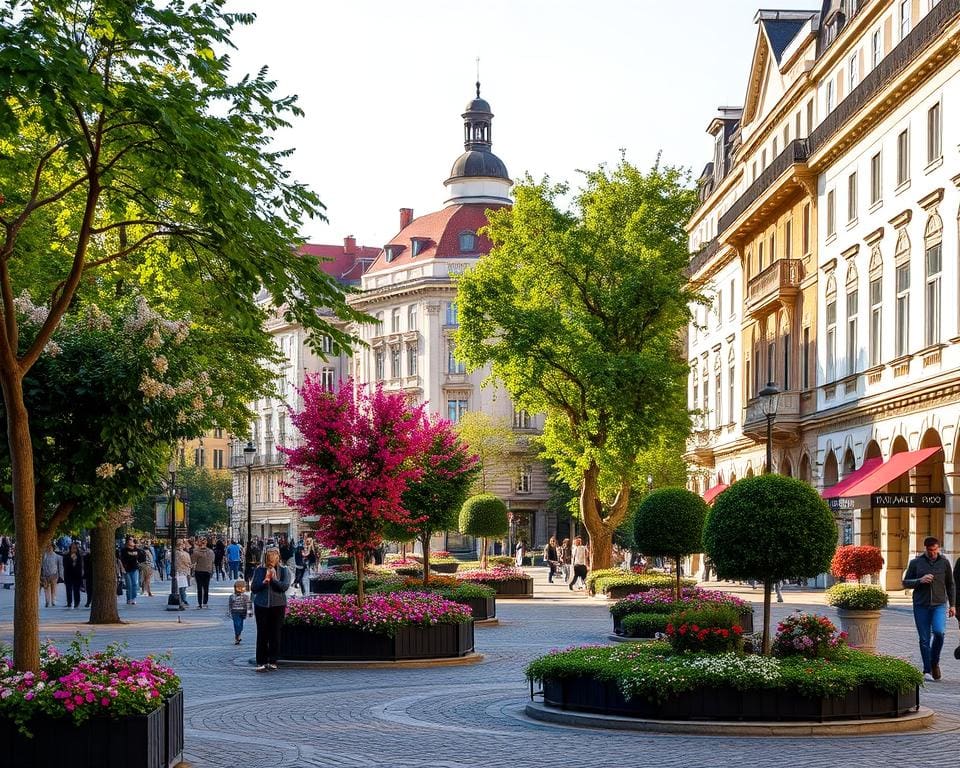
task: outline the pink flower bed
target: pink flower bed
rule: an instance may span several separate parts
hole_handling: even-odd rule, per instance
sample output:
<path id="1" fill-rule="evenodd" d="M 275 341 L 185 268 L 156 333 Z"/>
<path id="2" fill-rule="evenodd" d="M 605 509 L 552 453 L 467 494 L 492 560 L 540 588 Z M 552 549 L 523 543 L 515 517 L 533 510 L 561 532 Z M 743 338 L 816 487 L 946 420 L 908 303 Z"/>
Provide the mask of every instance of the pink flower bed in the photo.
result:
<path id="1" fill-rule="evenodd" d="M 679 610 L 696 607 L 703 603 L 725 605 L 733 607 L 739 610 L 747 608 L 751 605 L 735 595 L 721 591 L 704 589 L 697 587 L 686 587 L 681 590 L 681 598 L 679 602 L 674 600 L 674 593 L 672 589 L 657 588 L 644 592 L 636 593 L 620 600 L 611 607 L 611 612 L 624 615 L 634 612 L 649 612 L 650 608 L 661 607 L 666 611 Z"/>
<path id="2" fill-rule="evenodd" d="M 114 646 L 101 653 L 86 654 L 80 642 L 74 642 L 69 652 L 62 654 L 53 646 L 42 649 L 40 673 L 15 672 L 10 658 L 0 659 L 0 716 L 15 721 L 22 732 L 29 733 L 29 722 L 38 717 L 70 717 L 77 726 L 92 717 L 106 717 L 117 718 L 129 715 L 148 714 L 162 706 L 164 700 L 180 689 L 180 681 L 171 669 L 157 662 L 154 658 L 134 659 L 120 655 Z"/>
<path id="3" fill-rule="evenodd" d="M 439 624 L 462 623 L 473 620 L 469 606 L 447 600 L 434 593 L 403 591 L 386 594 L 371 594 L 366 596 L 363 607 L 358 609 L 356 595 L 321 595 L 292 600 L 288 603 L 285 622 L 292 625 L 323 627 L 332 626 L 349 627 L 377 634 L 393 634 L 398 628 L 406 626 L 427 626 Z"/>
<path id="4" fill-rule="evenodd" d="M 406 558 L 398 557 L 396 558 L 388 558 L 385 565 L 390 568 L 397 567 L 422 567 L 422 561 L 408 557 Z"/>
<path id="5" fill-rule="evenodd" d="M 456 575 L 459 580 L 475 582 L 498 582 L 530 578 L 523 570 L 515 567 L 501 566 L 496 566 L 487 570 L 479 569 L 459 572 Z"/>

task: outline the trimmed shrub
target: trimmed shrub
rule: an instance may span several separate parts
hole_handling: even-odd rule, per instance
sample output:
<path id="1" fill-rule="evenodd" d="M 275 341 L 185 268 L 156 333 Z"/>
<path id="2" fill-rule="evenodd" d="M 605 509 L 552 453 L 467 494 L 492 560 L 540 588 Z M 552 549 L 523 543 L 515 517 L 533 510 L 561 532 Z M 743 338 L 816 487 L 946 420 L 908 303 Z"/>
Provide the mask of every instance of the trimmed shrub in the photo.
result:
<path id="1" fill-rule="evenodd" d="M 652 637 L 658 633 L 665 633 L 670 620 L 670 615 L 662 613 L 638 613 L 625 616 L 621 623 L 623 635 L 629 637 Z"/>
<path id="2" fill-rule="evenodd" d="M 849 610 L 879 610 L 884 608 L 888 605 L 889 597 L 883 589 L 877 586 L 839 583 L 829 588 L 826 592 L 826 599 L 828 604 L 834 607 Z"/>
<path id="3" fill-rule="evenodd" d="M 461 533 L 481 537 L 493 537 L 505 535 L 508 531 L 509 525 L 506 505 L 500 498 L 492 494 L 478 494 L 468 499 L 464 504 L 460 512 L 459 527 Z"/>
<path id="4" fill-rule="evenodd" d="M 723 653 L 738 650 L 742 633 L 742 628 L 739 623 L 739 614 L 733 607 L 721 605 L 713 605 L 687 609 L 670 616 L 666 629 L 672 648 L 677 652 L 694 652 Z"/>
<path id="5" fill-rule="evenodd" d="M 858 546 L 852 545 L 838 547 L 831 561 L 830 571 L 837 579 L 846 579 L 851 578 L 859 580 L 865 576 L 879 572 L 884 564 L 884 560 L 878 547 L 866 545 Z"/>
<path id="6" fill-rule="evenodd" d="M 636 548 L 648 555 L 674 557 L 677 579 L 675 594 L 680 595 L 680 561 L 683 556 L 702 550 L 702 532 L 708 508 L 702 497 L 684 488 L 664 488 L 648 494 L 634 514 L 634 541 Z"/>

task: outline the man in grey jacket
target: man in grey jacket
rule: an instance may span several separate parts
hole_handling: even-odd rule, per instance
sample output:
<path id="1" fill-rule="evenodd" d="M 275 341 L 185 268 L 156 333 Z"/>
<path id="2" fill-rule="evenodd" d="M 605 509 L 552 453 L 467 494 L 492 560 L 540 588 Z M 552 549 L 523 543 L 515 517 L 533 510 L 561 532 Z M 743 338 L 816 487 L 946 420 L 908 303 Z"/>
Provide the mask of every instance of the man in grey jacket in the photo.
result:
<path id="1" fill-rule="evenodd" d="M 941 680 L 941 673 L 939 663 L 946 630 L 946 618 L 954 616 L 955 586 L 949 561 L 940 554 L 940 541 L 935 537 L 929 536 L 924 541 L 925 552 L 910 561 L 902 581 L 904 588 L 913 590 L 913 612 L 918 633 L 925 680 Z"/>

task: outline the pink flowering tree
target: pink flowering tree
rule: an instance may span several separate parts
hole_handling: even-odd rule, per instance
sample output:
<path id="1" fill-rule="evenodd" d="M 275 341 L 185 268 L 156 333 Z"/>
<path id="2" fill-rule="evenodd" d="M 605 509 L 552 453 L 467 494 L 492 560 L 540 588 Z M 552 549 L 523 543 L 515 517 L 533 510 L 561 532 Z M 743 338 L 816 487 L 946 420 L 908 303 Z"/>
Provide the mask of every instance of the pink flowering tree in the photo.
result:
<path id="1" fill-rule="evenodd" d="M 403 504 L 402 497 L 409 483 L 420 478 L 423 472 L 420 460 L 430 444 L 431 434 L 423 428 L 423 406 L 410 407 L 403 396 L 355 386 L 349 379 L 337 392 L 325 392 L 318 376 L 309 376 L 301 390 L 303 409 L 291 414 L 291 420 L 302 435 L 303 443 L 300 447 L 279 449 L 288 456 L 287 465 L 299 482 L 298 495 L 285 494 L 286 502 L 301 515 L 316 517 L 316 536 L 323 545 L 348 553 L 353 559 L 358 581 L 358 605 L 364 602 L 363 571 L 365 559 L 382 543 L 385 524 L 394 522 L 413 530 L 422 519 L 412 516 Z"/>

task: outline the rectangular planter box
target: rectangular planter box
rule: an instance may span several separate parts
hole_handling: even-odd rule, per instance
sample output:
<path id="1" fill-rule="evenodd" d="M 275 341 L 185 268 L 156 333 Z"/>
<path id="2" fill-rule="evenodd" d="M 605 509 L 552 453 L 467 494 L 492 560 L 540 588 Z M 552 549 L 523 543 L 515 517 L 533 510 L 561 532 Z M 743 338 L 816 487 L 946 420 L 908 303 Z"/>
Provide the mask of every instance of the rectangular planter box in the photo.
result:
<path id="1" fill-rule="evenodd" d="M 466 598 L 454 600 L 454 601 L 471 607 L 472 617 L 476 622 L 496 617 L 496 597 L 489 598 Z"/>
<path id="2" fill-rule="evenodd" d="M 778 721 L 818 721 L 857 720 L 903 716 L 919 707 L 919 689 L 900 695 L 889 694 L 869 686 L 859 686 L 844 697 L 810 698 L 781 690 L 765 689 L 742 691 L 726 688 L 706 688 L 682 693 L 658 703 L 639 697 L 626 701 L 615 683 L 586 677 L 543 680 L 544 703 L 556 708 L 649 719 L 680 720 L 746 721 L 753 722 Z"/>
<path id="3" fill-rule="evenodd" d="M 63 768 L 68 765 L 72 768 L 168 768 L 176 763 L 168 762 L 167 706 L 162 706 L 148 715 L 132 715 L 118 719 L 92 718 L 77 728 L 69 719 L 40 719 L 30 724 L 33 738 L 28 738 L 19 733 L 12 722 L 0 719 L 0 742 L 3 746 L 3 759 L 15 760 L 4 765 L 28 766 L 32 768 Z M 179 740 L 182 753 L 182 697 L 180 704 Z"/>
<path id="4" fill-rule="evenodd" d="M 471 621 L 458 624 L 440 624 L 424 627 L 401 627 L 394 636 L 370 633 L 347 627 L 313 627 L 284 624 L 281 632 L 280 659 L 291 661 L 387 661 L 462 657 L 474 651 L 474 629 Z"/>
<path id="5" fill-rule="evenodd" d="M 437 573 L 448 574 L 456 573 L 459 567 L 459 563 L 441 563 L 437 564 L 431 563 L 430 570 Z"/>
<path id="6" fill-rule="evenodd" d="M 165 701 L 165 767 L 172 768 L 182 761 L 184 746 L 184 696 L 182 690 L 177 692 Z"/>
<path id="7" fill-rule="evenodd" d="M 522 579 L 514 579 L 503 581 L 477 582 L 494 589 L 498 597 L 533 597 L 533 577 L 527 577 Z"/>
<path id="8" fill-rule="evenodd" d="M 346 582 L 345 581 L 311 578 L 309 581 L 311 594 L 340 594 L 341 589 Z"/>

